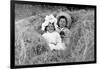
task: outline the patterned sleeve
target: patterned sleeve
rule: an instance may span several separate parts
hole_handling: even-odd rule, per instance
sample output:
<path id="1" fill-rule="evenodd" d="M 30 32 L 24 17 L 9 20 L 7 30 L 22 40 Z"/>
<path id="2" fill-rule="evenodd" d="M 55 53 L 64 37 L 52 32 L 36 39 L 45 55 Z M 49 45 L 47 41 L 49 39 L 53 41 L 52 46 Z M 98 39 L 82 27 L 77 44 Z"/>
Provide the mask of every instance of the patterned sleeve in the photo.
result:
<path id="1" fill-rule="evenodd" d="M 70 30 L 68 29 L 67 29 L 63 32 L 65 32 L 65 37 L 71 37 L 71 33 L 72 34 Z"/>

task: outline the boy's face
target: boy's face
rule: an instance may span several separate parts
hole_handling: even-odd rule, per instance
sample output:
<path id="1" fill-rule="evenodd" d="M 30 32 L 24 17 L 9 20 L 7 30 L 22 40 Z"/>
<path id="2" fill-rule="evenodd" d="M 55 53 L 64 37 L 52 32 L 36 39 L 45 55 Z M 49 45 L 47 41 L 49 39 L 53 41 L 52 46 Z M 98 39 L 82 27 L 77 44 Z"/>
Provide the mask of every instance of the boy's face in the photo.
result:
<path id="1" fill-rule="evenodd" d="M 66 22 L 65 18 L 61 18 L 59 22 L 59 26 L 62 28 L 66 26 Z"/>
<path id="2" fill-rule="evenodd" d="M 49 32 L 53 32 L 54 31 L 54 27 L 53 24 L 49 23 L 49 24 L 47 28 L 48 33 Z"/>

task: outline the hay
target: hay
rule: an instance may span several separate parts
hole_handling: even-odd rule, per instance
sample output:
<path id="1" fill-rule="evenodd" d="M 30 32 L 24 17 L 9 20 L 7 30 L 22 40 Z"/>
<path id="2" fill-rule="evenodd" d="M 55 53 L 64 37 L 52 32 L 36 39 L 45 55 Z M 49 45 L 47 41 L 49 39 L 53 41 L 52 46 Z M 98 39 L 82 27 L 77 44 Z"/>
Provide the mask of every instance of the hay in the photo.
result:
<path id="1" fill-rule="evenodd" d="M 70 29 L 72 33 L 72 36 L 70 37 L 71 41 L 70 48 L 70 52 L 67 51 L 55 51 L 51 52 L 47 43 L 41 35 L 43 32 L 41 30 L 41 24 L 43 23 L 45 15 L 52 13 L 59 12 L 55 10 L 57 10 L 57 8 L 54 10 L 48 9 L 43 9 L 43 10 L 39 8 L 39 5 L 37 9 L 38 11 L 36 12 L 35 10 L 31 9 L 30 9 L 32 6 L 29 8 L 26 7 L 26 9 L 22 7 L 17 7 L 16 5 L 15 16 L 16 14 L 15 29 L 15 64 L 18 65 L 22 65 L 39 64 L 53 63 L 68 62 L 72 62 L 89 61 L 93 61 L 94 59 L 94 26 L 94 10 L 76 10 L 70 11 L 66 8 L 67 10 L 64 12 L 69 12 L 72 18 L 72 23 Z M 19 13 L 20 11 L 24 13 Z M 20 9 L 22 8 L 23 10 Z M 33 14 L 34 12 L 34 16 Z M 67 54 L 65 53 L 67 52 Z"/>

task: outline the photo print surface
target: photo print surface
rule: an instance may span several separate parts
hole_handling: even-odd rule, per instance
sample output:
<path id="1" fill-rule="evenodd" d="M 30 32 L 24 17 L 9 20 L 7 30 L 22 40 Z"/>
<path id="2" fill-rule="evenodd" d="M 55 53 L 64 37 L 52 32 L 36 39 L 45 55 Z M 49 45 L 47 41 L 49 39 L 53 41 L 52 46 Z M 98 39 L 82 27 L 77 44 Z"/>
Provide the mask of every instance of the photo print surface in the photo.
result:
<path id="1" fill-rule="evenodd" d="M 12 57 L 11 61 L 15 67 L 20 67 L 20 66 L 24 67 L 31 66 L 33 67 L 37 65 L 37 68 L 39 65 L 44 66 L 55 65 L 59 65 L 68 64 L 68 65 L 72 64 L 91 63 L 95 63 L 96 61 L 96 6 L 82 5 L 63 4 L 53 3 L 36 2 L 18 1 L 12 1 L 11 4 L 11 15 L 12 13 L 11 20 L 11 32 L 13 28 L 13 32 L 11 34 L 14 36 L 11 38 L 14 43 L 11 46 L 12 51 L 11 51 L 13 55 L 11 55 Z M 14 38 L 14 42 L 13 40 Z"/>

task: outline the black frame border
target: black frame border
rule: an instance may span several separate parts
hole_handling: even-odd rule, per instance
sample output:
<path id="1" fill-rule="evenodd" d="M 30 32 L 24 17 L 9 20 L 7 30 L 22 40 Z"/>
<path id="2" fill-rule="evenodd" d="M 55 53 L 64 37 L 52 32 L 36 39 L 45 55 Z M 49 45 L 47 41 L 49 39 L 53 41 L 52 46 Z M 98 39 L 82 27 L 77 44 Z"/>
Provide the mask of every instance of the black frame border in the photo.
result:
<path id="1" fill-rule="evenodd" d="M 66 4 L 62 3 L 58 3 L 46 2 L 30 1 L 15 1 L 11 0 L 10 3 L 10 67 L 11 69 L 20 68 L 26 68 L 37 67 L 41 67 L 56 66 L 69 65 L 73 65 L 88 64 L 92 64 L 97 62 L 97 54 L 96 50 L 97 52 L 96 48 L 97 44 L 96 46 L 97 42 L 96 40 L 97 36 L 96 38 L 97 34 L 96 35 L 97 28 L 96 26 L 97 20 L 96 16 L 97 18 L 96 14 L 97 16 L 96 12 L 97 14 L 97 9 L 96 5 L 89 5 L 75 4 L 70 4 L 64 3 Z M 56 63 L 48 64 L 44 64 L 30 65 L 25 65 L 15 66 L 15 46 L 14 48 L 15 44 L 15 23 L 14 25 L 15 21 L 15 6 L 16 2 L 18 4 L 37 4 L 35 5 L 40 4 L 38 5 L 42 4 L 43 6 L 43 4 L 48 5 L 63 6 L 67 6 L 66 5 L 70 7 L 74 7 L 72 6 L 81 8 L 84 7 L 88 7 L 86 8 L 90 7 L 88 8 L 94 8 L 95 12 L 95 18 L 94 16 L 95 21 L 94 30 L 95 28 L 94 35 L 95 35 L 94 38 L 95 36 L 94 43 L 95 41 L 94 47 L 95 45 L 94 50 L 94 61 L 90 61 L 78 62 L 62 63 Z"/>

